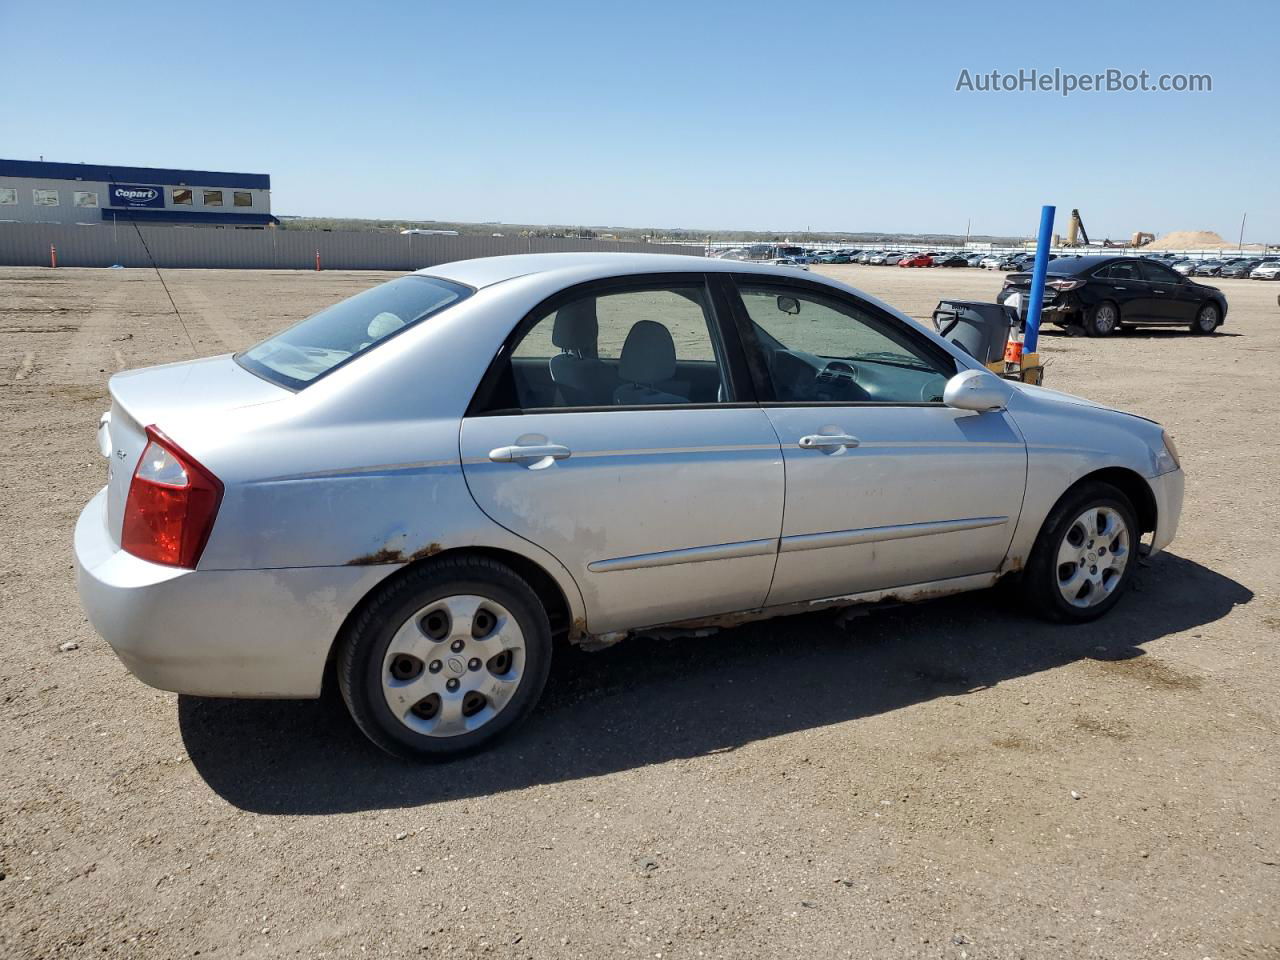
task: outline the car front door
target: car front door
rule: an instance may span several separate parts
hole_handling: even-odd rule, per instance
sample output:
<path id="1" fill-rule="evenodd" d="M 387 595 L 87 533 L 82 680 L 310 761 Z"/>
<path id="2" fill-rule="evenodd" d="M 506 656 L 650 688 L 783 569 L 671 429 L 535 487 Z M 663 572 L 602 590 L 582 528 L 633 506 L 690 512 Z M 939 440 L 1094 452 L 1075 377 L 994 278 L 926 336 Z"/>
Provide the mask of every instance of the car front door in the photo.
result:
<path id="1" fill-rule="evenodd" d="M 1002 412 L 976 413 L 951 409 L 942 403 L 943 386 L 958 369 L 952 357 L 899 319 L 851 295 L 822 285 L 741 275 L 735 278 L 739 325 L 762 404 L 779 436 L 786 469 L 786 497 L 778 561 L 767 603 L 771 605 L 989 574 L 1004 561 L 1021 506 L 1028 462 L 1025 444 L 1012 419 Z"/>
<path id="2" fill-rule="evenodd" d="M 1189 323 L 1193 318 L 1189 313 L 1190 305 L 1185 296 L 1180 296 L 1181 278 L 1171 270 L 1158 263 L 1143 260 L 1138 266 L 1150 294 L 1150 319 L 1165 322 Z"/>
<path id="3" fill-rule="evenodd" d="M 754 608 L 763 605 L 774 569 L 783 506 L 784 472 L 778 441 L 766 413 L 756 404 L 737 337 L 724 337 L 720 322 L 731 309 L 700 273 L 621 280 L 572 288 L 535 309 L 517 328 L 495 361 L 461 426 L 460 443 L 464 474 L 473 497 L 492 520 L 550 552 L 570 571 L 583 593 L 589 632 L 600 633 Z"/>

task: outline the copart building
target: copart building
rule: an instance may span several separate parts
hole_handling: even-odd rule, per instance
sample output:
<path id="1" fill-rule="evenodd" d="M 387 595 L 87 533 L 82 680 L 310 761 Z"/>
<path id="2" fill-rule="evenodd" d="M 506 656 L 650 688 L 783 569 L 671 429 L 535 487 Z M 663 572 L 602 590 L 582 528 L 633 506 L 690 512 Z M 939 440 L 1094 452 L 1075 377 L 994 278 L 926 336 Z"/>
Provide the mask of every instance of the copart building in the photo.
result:
<path id="1" fill-rule="evenodd" d="M 270 213 L 270 175 L 241 173 L 0 159 L 0 222 L 75 224 L 130 223 L 260 229 L 279 223 Z"/>

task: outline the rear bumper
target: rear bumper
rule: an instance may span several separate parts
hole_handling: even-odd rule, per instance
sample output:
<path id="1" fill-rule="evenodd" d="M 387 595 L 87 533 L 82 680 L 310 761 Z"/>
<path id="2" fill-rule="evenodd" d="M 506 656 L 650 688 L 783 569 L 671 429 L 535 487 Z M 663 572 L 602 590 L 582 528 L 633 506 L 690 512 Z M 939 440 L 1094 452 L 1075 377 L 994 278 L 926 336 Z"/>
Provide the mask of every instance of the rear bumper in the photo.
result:
<path id="1" fill-rule="evenodd" d="M 1148 483 L 1155 498 L 1157 515 L 1157 525 L 1152 537 L 1150 553 L 1155 554 L 1169 545 L 1175 537 L 1179 522 L 1184 496 L 1185 474 L 1179 469 L 1150 479 Z"/>
<path id="2" fill-rule="evenodd" d="M 105 489 L 88 503 L 77 522 L 74 541 L 78 594 L 90 622 L 134 676 L 151 686 L 180 693 L 220 697 L 303 698 L 319 696 L 324 667 L 333 641 L 351 608 L 395 566 L 355 567 L 317 567 L 238 571 L 181 570 L 149 563 L 119 549 L 107 531 Z"/>

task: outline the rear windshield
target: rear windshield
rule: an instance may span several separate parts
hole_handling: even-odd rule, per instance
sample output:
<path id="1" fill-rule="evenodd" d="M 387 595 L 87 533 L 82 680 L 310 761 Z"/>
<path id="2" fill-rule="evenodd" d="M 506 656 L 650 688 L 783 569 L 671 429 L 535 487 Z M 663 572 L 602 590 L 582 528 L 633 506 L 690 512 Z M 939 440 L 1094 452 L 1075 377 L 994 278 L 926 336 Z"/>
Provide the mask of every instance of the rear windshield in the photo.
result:
<path id="1" fill-rule="evenodd" d="M 392 336 L 466 298 L 473 291 L 468 287 L 436 277 L 413 275 L 392 280 L 353 296 L 321 311 L 236 356 L 237 362 L 256 375 L 291 389 L 300 389 Z"/>

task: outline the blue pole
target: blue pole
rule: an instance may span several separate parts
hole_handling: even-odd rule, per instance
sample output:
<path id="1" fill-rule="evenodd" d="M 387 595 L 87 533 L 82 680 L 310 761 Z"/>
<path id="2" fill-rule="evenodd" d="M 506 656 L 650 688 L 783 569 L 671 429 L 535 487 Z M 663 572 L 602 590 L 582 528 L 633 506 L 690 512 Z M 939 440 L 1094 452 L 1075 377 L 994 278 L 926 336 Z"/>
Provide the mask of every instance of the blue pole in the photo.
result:
<path id="1" fill-rule="evenodd" d="M 1042 208 L 1025 329 L 1023 348 L 1025 353 L 1034 353 L 1037 349 L 1042 307 L 1044 298 L 1044 287 L 1056 207 L 1047 205 Z"/>

